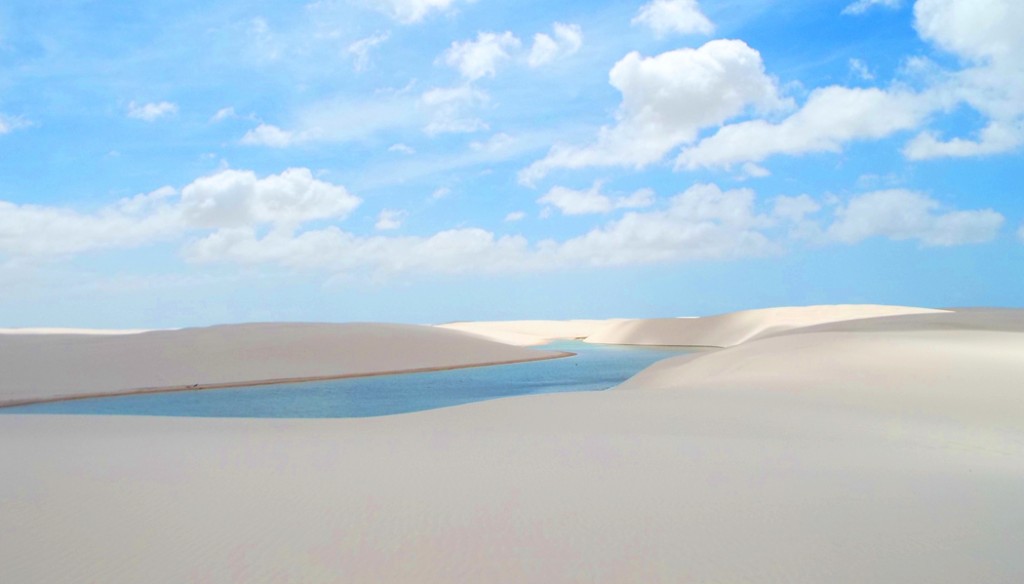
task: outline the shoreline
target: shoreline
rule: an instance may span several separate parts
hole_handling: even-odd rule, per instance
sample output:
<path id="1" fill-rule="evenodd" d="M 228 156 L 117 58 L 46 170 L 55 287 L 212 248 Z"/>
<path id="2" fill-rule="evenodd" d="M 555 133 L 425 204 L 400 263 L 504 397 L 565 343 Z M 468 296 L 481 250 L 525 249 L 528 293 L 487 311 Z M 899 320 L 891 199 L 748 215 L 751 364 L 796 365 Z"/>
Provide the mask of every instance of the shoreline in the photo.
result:
<path id="1" fill-rule="evenodd" d="M 102 398 L 193 391 L 206 391 L 247 387 L 254 387 L 346 379 L 364 378 L 455 370 L 534 362 L 573 357 L 578 353 L 563 351 L 552 351 L 551 354 L 532 358 L 448 366 L 424 367 L 411 369 L 319 376 L 314 376 L 205 384 L 130 389 L 125 391 L 103 392 L 65 396 L 58 396 L 19 400 L 0 400 L 0 409 L 39 404 Z"/>

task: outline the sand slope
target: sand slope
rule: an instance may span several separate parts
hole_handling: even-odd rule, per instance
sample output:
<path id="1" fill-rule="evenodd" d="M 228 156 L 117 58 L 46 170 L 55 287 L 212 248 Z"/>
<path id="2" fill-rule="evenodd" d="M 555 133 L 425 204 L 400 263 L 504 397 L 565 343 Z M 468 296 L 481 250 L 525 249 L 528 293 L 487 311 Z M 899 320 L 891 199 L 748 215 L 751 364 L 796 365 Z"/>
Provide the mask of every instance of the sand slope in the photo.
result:
<path id="1" fill-rule="evenodd" d="M 556 354 L 497 343 L 456 331 L 412 325 L 382 324 L 299 324 L 278 323 L 231 325 L 123 335 L 14 334 L 0 335 L 0 403 L 14 403 L 66 396 L 126 392 L 146 388 L 169 388 L 191 386 L 212 386 L 262 381 L 329 377 L 464 366 L 545 358 Z"/>
<path id="2" fill-rule="evenodd" d="M 1024 442 L 1019 426 L 964 424 L 909 411 L 888 413 L 783 398 L 780 394 L 696 389 L 691 391 L 628 391 L 522 397 L 407 415 L 357 420 L 222 420 L 101 417 L 11 416 L 0 418 L 0 462 L 7 471 L 0 485 L 0 582 L 407 582 L 755 582 L 759 583 L 976 582 L 1016 584 L 1024 573 L 1024 505 Z"/>
<path id="3" fill-rule="evenodd" d="M 872 305 L 826 305 L 820 306 L 774 308 L 742 311 L 707 317 L 691 318 L 635 319 L 610 322 L 590 335 L 585 341 L 592 343 L 612 344 L 726 347 L 737 345 L 759 336 L 802 327 L 837 321 L 905 314 L 941 312 L 933 309 L 896 306 Z"/>
<path id="4" fill-rule="evenodd" d="M 832 583 L 899 582 L 1016 584 L 1024 580 L 1024 504 L 1024 311 L 931 312 L 819 323 L 800 328 L 761 328 L 757 338 L 732 347 L 656 364 L 613 391 L 520 397 L 405 415 L 346 420 L 269 420 L 0 415 L 0 582 L 441 582 L 683 582 Z M 744 331 L 707 329 L 720 340 L 742 338 Z"/>
<path id="5" fill-rule="evenodd" d="M 475 334 L 495 341 L 522 346 L 540 345 L 556 339 L 579 339 L 587 337 L 607 325 L 620 319 L 611 320 L 532 320 L 460 322 L 437 325 L 443 328 Z"/>
<path id="6" fill-rule="evenodd" d="M 1024 311 L 1002 311 L 920 314 L 839 322 L 791 330 L 718 351 L 662 361 L 631 378 L 617 389 L 689 391 L 693 389 L 737 391 L 779 399 L 793 399 L 880 412 L 932 417 L 964 423 L 1010 428 L 1024 432 Z"/>

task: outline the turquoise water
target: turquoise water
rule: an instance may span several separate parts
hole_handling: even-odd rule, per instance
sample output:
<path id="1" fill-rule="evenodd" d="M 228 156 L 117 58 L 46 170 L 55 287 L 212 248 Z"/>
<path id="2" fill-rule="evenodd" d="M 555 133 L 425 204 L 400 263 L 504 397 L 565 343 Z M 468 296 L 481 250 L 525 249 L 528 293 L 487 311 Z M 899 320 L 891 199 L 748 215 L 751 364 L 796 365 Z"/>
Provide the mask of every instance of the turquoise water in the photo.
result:
<path id="1" fill-rule="evenodd" d="M 580 342 L 558 342 L 543 348 L 578 353 L 575 357 L 525 363 L 433 372 L 200 391 L 188 391 L 87 399 L 29 405 L 0 409 L 0 413 L 93 414 L 210 417 L 317 418 L 369 417 L 425 410 L 516 395 L 603 390 L 618 384 L 656 361 L 689 352 L 685 349 L 591 345 Z"/>

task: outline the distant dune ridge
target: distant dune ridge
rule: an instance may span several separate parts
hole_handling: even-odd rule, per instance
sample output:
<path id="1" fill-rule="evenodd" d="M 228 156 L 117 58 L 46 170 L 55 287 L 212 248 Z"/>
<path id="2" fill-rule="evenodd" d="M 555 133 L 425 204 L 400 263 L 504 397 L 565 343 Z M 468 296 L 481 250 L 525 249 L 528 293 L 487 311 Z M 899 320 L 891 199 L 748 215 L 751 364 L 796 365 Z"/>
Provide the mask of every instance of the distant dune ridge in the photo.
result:
<path id="1" fill-rule="evenodd" d="M 737 345 L 761 336 L 807 326 L 839 321 L 908 314 L 942 312 L 938 310 L 898 306 L 870 305 L 830 305 L 826 306 L 790 307 L 749 310 L 699 318 L 632 319 L 609 322 L 604 326 L 595 330 L 586 340 L 591 343 L 615 344 L 726 347 Z"/>
<path id="2" fill-rule="evenodd" d="M 584 339 L 619 319 L 611 320 L 531 320 L 459 322 L 439 325 L 440 327 L 474 334 L 500 342 L 522 346 L 539 345 L 558 339 Z"/>
<path id="3" fill-rule="evenodd" d="M 533 345 L 537 339 L 588 336 L 590 342 L 676 343 L 726 347 L 659 362 L 611 391 L 528 396 L 380 418 L 311 420 L 156 418 L 120 416 L 0 416 L 0 582 L 205 582 L 722 582 L 863 584 L 869 582 L 987 583 L 1014 584 L 1024 581 L 1024 337 L 1024 310 L 941 310 L 870 306 L 821 306 L 758 310 L 694 319 L 457 324 L 440 328 L 364 325 L 274 329 L 215 327 L 191 334 L 206 362 L 231 362 L 217 346 L 249 347 L 271 331 L 286 343 L 255 352 L 262 362 L 309 367 L 352 349 L 350 370 L 536 356 L 539 352 L 495 343 L 448 327 Z M 18 335 L 14 345 L 0 345 L 0 366 L 9 367 L 39 352 L 58 370 L 62 354 L 85 354 L 65 334 L 35 341 Z M 103 339 L 137 358 L 159 344 L 156 333 Z M 268 374 L 246 359 L 232 373 Z M 321 341 L 335 348 L 327 354 L 314 352 Z M 110 366 L 145 366 L 113 358 Z"/>

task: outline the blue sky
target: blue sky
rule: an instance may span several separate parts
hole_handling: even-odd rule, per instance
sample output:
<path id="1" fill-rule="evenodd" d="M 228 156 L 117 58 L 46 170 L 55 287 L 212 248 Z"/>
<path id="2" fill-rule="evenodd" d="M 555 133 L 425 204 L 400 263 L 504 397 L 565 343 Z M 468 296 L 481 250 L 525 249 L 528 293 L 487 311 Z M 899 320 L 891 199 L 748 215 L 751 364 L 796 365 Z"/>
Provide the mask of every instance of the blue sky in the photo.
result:
<path id="1" fill-rule="evenodd" d="M 669 0 L 603 3 L 477 0 L 155 1 L 139 3 L 63 0 L 44 4 L 15 0 L 0 5 L 0 326 L 162 327 L 259 320 L 368 320 L 426 322 L 471 319 L 690 315 L 774 305 L 868 302 L 937 306 L 1020 305 L 1024 287 L 1024 165 L 1024 5 L 1013 0 Z"/>

